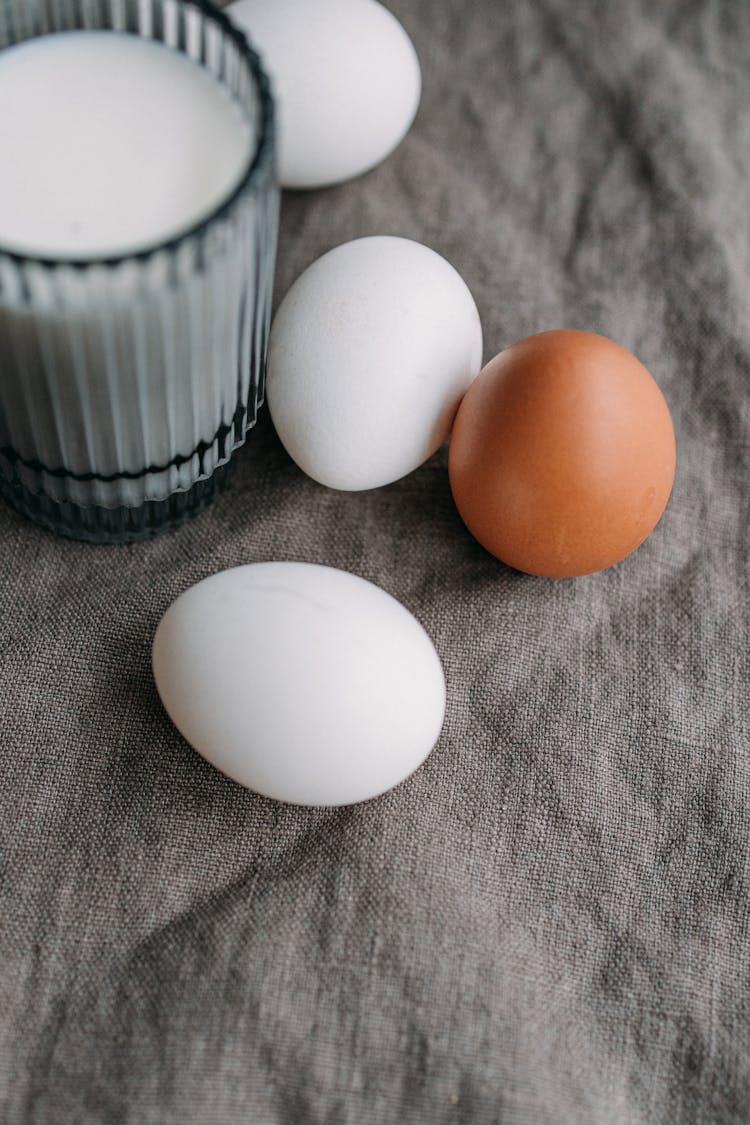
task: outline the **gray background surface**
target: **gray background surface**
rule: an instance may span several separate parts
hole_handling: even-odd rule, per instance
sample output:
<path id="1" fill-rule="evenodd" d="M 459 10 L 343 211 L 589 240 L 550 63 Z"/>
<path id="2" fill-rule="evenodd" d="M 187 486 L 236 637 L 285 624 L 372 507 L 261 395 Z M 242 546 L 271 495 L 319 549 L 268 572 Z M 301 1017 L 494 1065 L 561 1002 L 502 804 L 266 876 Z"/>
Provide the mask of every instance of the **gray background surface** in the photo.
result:
<path id="1" fill-rule="evenodd" d="M 750 1122 L 749 1006 L 748 465 L 750 458 L 750 6 L 744 0 L 598 3 L 593 0 L 390 0 L 415 42 L 424 68 L 424 100 L 414 129 L 392 159 L 355 184 L 284 200 L 277 293 L 323 250 L 354 237 L 381 232 L 415 237 L 443 253 L 467 279 L 483 316 L 486 358 L 527 332 L 562 326 L 596 329 L 635 351 L 653 372 L 672 407 L 678 438 L 677 484 L 662 524 L 637 554 L 610 571 L 570 582 L 525 578 L 494 561 L 466 534 L 450 500 L 444 449 L 410 478 L 371 494 L 339 495 L 303 478 L 278 444 L 267 416 L 249 441 L 227 494 L 191 526 L 145 545 L 101 549 L 54 539 L 0 507 L 0 838 L 0 1120 L 6 1125 L 372 1125 L 376 1124 L 649 1125 Z M 293 809 L 256 797 L 218 775 L 181 741 L 160 708 L 149 672 L 150 638 L 165 607 L 190 584 L 226 566 L 267 559 L 298 559 L 340 566 L 380 583 L 425 624 L 444 662 L 450 693 L 444 734 L 426 766 L 394 792 L 363 806 L 338 811 Z"/>

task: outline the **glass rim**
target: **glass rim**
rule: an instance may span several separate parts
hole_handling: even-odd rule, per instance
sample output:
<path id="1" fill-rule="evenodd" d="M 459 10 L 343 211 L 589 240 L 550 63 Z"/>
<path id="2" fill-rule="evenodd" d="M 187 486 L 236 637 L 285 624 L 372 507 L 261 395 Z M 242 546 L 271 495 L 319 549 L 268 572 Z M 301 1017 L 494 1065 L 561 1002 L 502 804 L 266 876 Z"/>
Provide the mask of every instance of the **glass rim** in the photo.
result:
<path id="1" fill-rule="evenodd" d="M 161 252 L 175 252 L 184 244 L 203 235 L 207 229 L 230 212 L 241 196 L 254 189 L 273 160 L 275 133 L 275 109 L 270 80 L 263 66 L 260 56 L 244 31 L 210 0 L 177 0 L 182 6 L 195 8 L 212 21 L 236 44 L 244 61 L 248 64 L 260 101 L 259 128 L 252 154 L 240 179 L 233 189 L 204 216 L 177 233 L 130 251 L 115 253 L 48 256 L 14 250 L 0 242 L 0 260 L 6 259 L 18 266 L 33 264 L 48 269 L 68 268 L 81 269 L 94 266 L 115 267 L 130 262 L 145 262 Z M 22 42 L 29 42 L 42 36 L 32 36 Z"/>

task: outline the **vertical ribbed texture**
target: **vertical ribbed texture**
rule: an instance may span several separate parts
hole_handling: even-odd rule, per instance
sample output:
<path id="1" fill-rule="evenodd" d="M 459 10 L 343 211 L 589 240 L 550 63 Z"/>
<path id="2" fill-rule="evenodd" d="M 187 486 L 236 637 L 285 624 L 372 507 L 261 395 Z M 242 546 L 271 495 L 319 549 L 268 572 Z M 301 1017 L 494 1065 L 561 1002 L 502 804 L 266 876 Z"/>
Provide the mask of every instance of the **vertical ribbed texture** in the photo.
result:
<path id="1" fill-rule="evenodd" d="M 6 0 L 0 7 L 0 49 L 38 34 L 74 29 L 112 29 L 161 40 L 207 68 L 232 96 L 258 140 L 252 167 L 235 195 L 210 221 L 176 241 L 139 255 L 90 264 L 33 261 L 0 252 L 0 493 L 26 515 L 61 533 L 105 542 L 149 536 L 199 511 L 217 490 L 212 478 L 228 461 L 254 421 L 262 398 L 278 217 L 278 189 L 275 176 L 273 109 L 268 85 L 256 55 L 222 15 L 200 0 L 180 4 L 173 0 Z"/>

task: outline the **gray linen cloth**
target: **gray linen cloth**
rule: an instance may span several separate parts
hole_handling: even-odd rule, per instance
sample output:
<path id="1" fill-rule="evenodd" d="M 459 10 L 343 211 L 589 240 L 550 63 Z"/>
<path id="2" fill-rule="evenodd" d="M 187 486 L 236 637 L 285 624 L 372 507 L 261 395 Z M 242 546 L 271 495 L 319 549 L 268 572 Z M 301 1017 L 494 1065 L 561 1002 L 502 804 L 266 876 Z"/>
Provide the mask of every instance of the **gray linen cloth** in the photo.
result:
<path id="1" fill-rule="evenodd" d="M 318 254 L 353 237 L 384 232 L 417 238 L 447 256 L 474 291 L 485 327 L 485 359 L 525 333 L 564 325 L 601 331 L 637 353 L 663 387 L 679 437 L 677 485 L 660 527 L 635 555 L 607 572 L 567 582 L 527 578 L 497 563 L 468 536 L 450 500 L 445 449 L 409 478 L 369 494 L 337 494 L 306 479 L 284 454 L 266 414 L 241 455 L 234 481 L 214 507 L 185 529 L 140 546 L 98 548 L 52 538 L 1 507 L 0 664 L 1 841 L 0 960 L 0 1120 L 5 1125 L 678 1125 L 750 1122 L 750 822 L 748 608 L 750 413 L 750 5 L 743 1 L 390 0 L 419 49 L 425 98 L 412 133 L 389 161 L 356 183 L 284 200 L 276 299 Z M 449 680 L 446 727 L 435 751 L 420 772 L 387 796 L 349 810 L 305 810 L 261 799 L 220 776 L 182 741 L 160 708 L 150 673 L 150 641 L 163 610 L 187 586 L 222 568 L 269 558 L 305 560 L 343 567 L 380 584 L 413 611 L 435 640 Z"/>

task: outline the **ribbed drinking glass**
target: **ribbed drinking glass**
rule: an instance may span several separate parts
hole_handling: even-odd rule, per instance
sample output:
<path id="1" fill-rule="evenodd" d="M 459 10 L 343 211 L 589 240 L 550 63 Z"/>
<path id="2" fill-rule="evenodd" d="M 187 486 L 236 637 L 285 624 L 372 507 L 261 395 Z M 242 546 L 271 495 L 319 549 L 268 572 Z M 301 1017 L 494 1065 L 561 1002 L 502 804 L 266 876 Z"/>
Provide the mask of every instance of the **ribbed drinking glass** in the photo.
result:
<path id="1" fill-rule="evenodd" d="M 0 50 L 42 35 L 67 31 L 115 31 L 150 39 L 178 51 L 209 72 L 238 109 L 252 139 L 247 170 L 211 214 L 176 236 L 126 255 L 67 257 L 25 255 L 0 244 L 0 494 L 21 513 L 57 533 L 101 543 L 143 538 L 178 525 L 198 512 L 215 496 L 262 403 L 278 219 L 278 189 L 275 168 L 274 109 L 269 84 L 254 50 L 223 14 L 203 0 L 0 0 Z M 50 191 L 54 191 L 54 169 L 50 169 Z"/>

